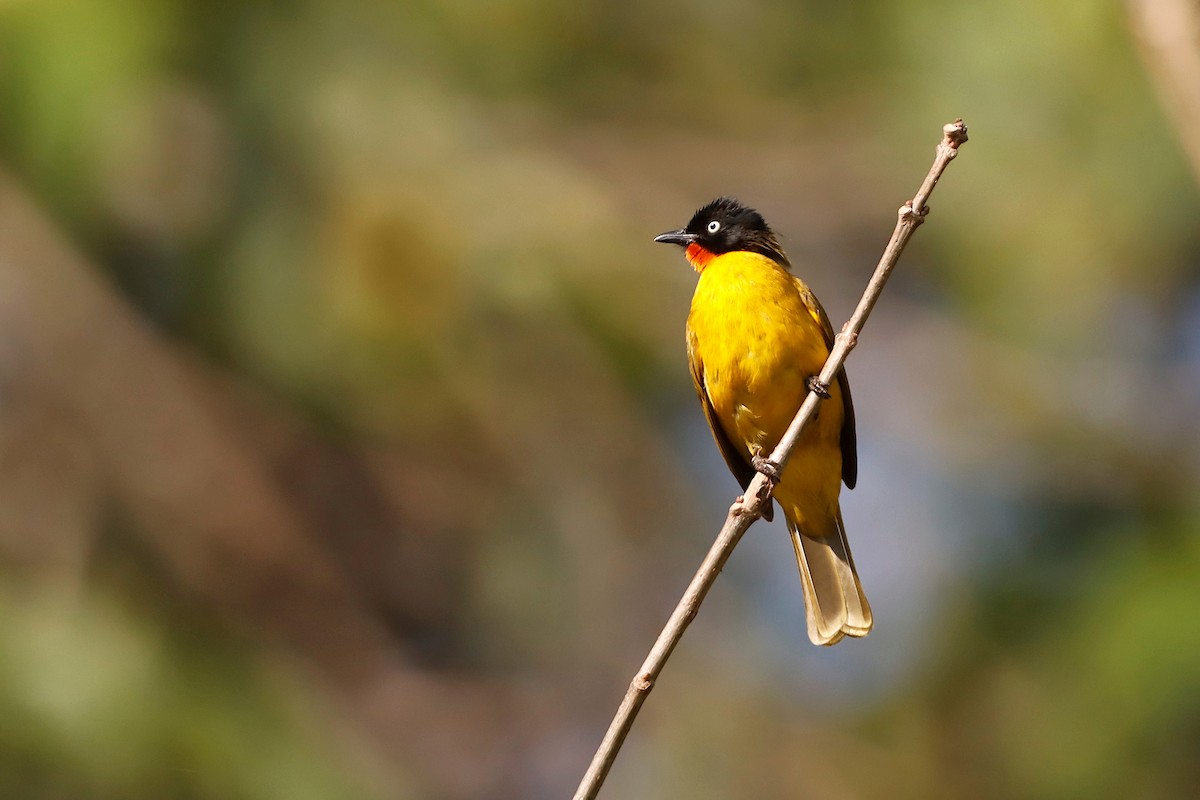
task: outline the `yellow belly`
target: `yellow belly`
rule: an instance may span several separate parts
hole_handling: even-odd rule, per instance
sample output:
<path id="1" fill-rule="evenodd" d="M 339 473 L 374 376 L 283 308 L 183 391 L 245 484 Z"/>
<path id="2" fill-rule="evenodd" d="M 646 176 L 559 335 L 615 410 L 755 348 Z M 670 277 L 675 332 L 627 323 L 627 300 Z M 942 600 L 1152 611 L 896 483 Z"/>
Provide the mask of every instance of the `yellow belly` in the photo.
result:
<path id="1" fill-rule="evenodd" d="M 800 281 L 776 263 L 758 254 L 726 253 L 709 263 L 700 276 L 687 323 L 703 368 L 705 390 L 725 433 L 747 459 L 755 454 L 769 455 L 784 433 L 807 393 L 806 378 L 819 373 L 829 353 L 816 313 L 805 305 Z M 836 382 L 830 387 L 831 398 L 822 402 L 787 464 L 775 496 L 791 520 L 809 535 L 831 535 L 836 515 L 841 476 L 840 434 L 843 422 L 843 408 L 840 390 Z"/>

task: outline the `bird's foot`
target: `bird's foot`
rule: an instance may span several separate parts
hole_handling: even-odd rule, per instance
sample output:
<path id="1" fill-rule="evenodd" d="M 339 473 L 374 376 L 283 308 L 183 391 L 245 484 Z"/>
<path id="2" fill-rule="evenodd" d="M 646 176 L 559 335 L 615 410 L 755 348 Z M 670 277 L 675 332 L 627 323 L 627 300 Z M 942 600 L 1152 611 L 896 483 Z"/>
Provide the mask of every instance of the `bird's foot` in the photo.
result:
<path id="1" fill-rule="evenodd" d="M 806 385 L 809 390 L 823 399 L 828 399 L 831 397 L 829 389 L 829 385 L 820 381 L 819 376 L 814 375 L 808 377 L 806 381 Z"/>
<path id="2" fill-rule="evenodd" d="M 765 476 L 773 483 L 777 484 L 780 479 L 780 469 L 777 463 L 761 455 L 757 454 L 752 456 L 751 462 L 754 469 Z"/>

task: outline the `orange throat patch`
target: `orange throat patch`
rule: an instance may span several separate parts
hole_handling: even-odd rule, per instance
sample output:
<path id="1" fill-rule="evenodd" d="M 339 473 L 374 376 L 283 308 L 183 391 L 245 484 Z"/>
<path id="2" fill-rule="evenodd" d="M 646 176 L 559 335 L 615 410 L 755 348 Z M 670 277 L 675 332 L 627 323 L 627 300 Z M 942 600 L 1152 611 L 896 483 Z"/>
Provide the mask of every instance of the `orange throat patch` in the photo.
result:
<path id="1" fill-rule="evenodd" d="M 697 272 L 701 272 L 717 255 L 696 243 L 692 243 L 687 245 L 685 253 L 687 259 Z"/>

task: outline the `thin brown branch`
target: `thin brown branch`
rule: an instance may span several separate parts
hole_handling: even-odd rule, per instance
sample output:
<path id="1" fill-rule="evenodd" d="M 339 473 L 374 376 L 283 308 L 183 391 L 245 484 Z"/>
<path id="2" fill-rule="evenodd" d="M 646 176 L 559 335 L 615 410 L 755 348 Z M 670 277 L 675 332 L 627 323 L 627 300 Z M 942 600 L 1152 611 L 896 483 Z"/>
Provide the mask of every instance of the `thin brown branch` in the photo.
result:
<path id="1" fill-rule="evenodd" d="M 637 714 L 674 649 L 742 535 L 759 516 L 774 487 L 766 476 L 758 473 L 744 495 L 731 505 L 723 527 L 629 687 L 574 796 L 574 800 L 590 800 L 596 797 Z M 961 119 L 945 126 L 933 165 L 914 198 L 901 207 L 893 234 L 855 311 L 836 338 L 835 345 L 820 374 L 820 381 L 827 385 L 833 381 L 845 362 L 901 253 L 927 212 L 926 203 L 943 172 L 967 138 L 967 128 Z M 822 398 L 810 391 L 771 457 L 771 461 L 780 466 L 786 463 L 799 437 Z"/>
<path id="2" fill-rule="evenodd" d="M 1200 7 L 1192 0 L 1126 0 L 1131 23 L 1143 60 L 1152 79 L 1165 112 L 1169 117 L 1189 159 L 1196 178 L 1200 181 Z"/>

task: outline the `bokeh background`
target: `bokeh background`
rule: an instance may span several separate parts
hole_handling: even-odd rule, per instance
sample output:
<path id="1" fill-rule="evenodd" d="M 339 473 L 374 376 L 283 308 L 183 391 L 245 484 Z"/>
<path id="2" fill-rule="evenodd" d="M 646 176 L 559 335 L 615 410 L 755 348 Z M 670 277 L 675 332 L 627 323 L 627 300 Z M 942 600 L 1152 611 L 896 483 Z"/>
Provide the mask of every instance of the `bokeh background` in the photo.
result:
<path id="1" fill-rule="evenodd" d="M 905 201 L 925 175 L 943 124 L 961 115 L 972 131 L 849 362 L 860 421 L 860 488 L 844 495 L 845 518 L 878 625 L 869 638 L 824 651 L 807 644 L 796 565 L 781 526 L 756 525 L 742 542 L 644 709 L 602 796 L 616 798 L 1192 797 L 1200 780 L 1200 26 L 1188 0 L 953 2 L 305 0 L 259 4 L 208 0 L 5 0 L 0 3 L 0 797 L 48 799 L 564 798 L 572 792 L 622 693 L 719 526 L 736 490 L 708 436 L 685 367 L 682 329 L 695 277 L 677 251 L 650 242 L 720 193 L 759 207 L 839 326 L 852 309 Z"/>

